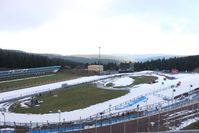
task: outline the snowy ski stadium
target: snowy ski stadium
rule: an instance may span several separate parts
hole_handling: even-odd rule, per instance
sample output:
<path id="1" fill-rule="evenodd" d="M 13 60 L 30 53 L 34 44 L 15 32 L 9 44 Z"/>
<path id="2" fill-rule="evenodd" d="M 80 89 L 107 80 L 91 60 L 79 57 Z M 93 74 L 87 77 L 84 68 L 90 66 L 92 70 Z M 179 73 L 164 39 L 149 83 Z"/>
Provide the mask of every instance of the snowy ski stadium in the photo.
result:
<path id="1" fill-rule="evenodd" d="M 199 120 L 199 74 L 193 73 L 166 74 L 164 73 L 152 71 L 143 71 L 139 72 L 105 75 L 86 76 L 69 80 L 37 86 L 3 92 L 0 93 L 0 123 L 1 127 L 0 132 L 11 133 L 16 131 L 15 127 L 24 127 L 16 132 L 43 133 L 65 132 L 74 133 L 122 133 L 145 132 L 172 131 L 176 131 L 176 132 L 190 124 Z M 33 100 L 33 96 L 43 95 L 47 93 L 52 93 L 58 90 L 67 90 L 76 89 L 72 87 L 83 85 L 84 84 L 91 84 L 100 90 L 104 90 L 127 91 L 124 95 L 115 97 L 105 101 L 92 104 L 86 107 L 81 108 L 68 111 L 64 111 L 59 108 L 56 108 L 57 112 L 50 111 L 47 113 L 22 113 L 13 111 L 12 109 L 16 103 L 21 107 L 26 108 L 31 108 L 33 101 L 38 108 L 44 104 L 43 101 L 37 101 Z M 56 71 L 61 67 L 56 67 Z M 191 131 L 195 133 L 199 131 Z M 149 80 L 142 80 L 146 78 Z"/>

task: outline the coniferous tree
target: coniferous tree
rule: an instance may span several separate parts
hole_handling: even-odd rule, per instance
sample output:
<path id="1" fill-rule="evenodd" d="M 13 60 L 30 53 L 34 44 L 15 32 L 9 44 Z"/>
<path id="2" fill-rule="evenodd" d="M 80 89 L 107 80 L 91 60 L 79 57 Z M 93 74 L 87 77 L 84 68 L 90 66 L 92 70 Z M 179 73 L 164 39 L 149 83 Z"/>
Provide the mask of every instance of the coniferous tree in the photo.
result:
<path id="1" fill-rule="evenodd" d="M 73 68 L 79 65 L 83 65 L 80 63 L 78 63 L 62 59 L 51 59 L 45 56 L 37 54 L 26 53 L 24 52 L 13 50 L 6 50 L 0 49 L 0 68 L 11 68 L 15 69 L 20 68 L 25 68 L 40 67 L 44 66 L 59 65 L 67 65 Z"/>
<path id="2" fill-rule="evenodd" d="M 168 59 L 163 59 L 165 58 L 161 59 L 154 60 L 143 62 L 139 62 L 135 63 L 135 69 L 136 71 L 147 70 L 172 70 L 170 69 L 175 68 L 181 71 L 191 71 L 199 67 L 199 55 L 196 55 L 194 56 L 180 57 L 176 57 Z"/>

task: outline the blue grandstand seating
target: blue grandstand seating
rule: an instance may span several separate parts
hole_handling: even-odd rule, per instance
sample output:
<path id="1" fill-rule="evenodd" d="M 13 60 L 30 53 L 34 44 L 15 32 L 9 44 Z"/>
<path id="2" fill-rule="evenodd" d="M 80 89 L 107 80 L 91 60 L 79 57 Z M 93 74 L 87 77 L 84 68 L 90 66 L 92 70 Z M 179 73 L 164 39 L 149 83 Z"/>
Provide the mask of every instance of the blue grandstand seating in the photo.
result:
<path id="1" fill-rule="evenodd" d="M 18 69 L 14 70 L 0 71 L 0 79 L 9 78 L 20 76 L 24 76 L 37 75 L 56 72 L 60 69 L 61 66 L 49 66 L 47 67 L 42 67 L 34 68 Z"/>

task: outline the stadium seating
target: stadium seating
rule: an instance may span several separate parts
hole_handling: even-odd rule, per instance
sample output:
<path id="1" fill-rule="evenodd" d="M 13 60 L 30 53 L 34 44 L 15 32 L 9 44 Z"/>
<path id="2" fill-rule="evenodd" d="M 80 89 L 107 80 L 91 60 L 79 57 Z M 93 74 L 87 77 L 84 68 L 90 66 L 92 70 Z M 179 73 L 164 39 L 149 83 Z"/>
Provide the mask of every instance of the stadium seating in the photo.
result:
<path id="1" fill-rule="evenodd" d="M 47 66 L 49 67 L 44 67 L 32 68 L 20 69 L 10 70 L 4 71 L 0 71 L 0 79 L 9 78 L 21 76 L 27 76 L 36 75 L 40 75 L 48 73 L 54 73 L 58 71 L 59 71 L 59 70 L 61 66 Z"/>

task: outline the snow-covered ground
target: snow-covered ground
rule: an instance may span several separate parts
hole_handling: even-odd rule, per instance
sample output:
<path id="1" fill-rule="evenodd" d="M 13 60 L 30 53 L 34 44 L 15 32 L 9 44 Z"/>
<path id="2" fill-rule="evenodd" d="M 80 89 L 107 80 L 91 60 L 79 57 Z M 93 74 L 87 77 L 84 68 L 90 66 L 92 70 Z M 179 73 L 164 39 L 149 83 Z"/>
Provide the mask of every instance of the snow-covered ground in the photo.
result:
<path id="1" fill-rule="evenodd" d="M 182 122 L 182 123 L 178 128 L 177 126 L 176 130 L 179 130 L 184 128 L 195 122 L 199 121 L 199 117 L 197 117 L 193 119 L 189 119 L 187 120 Z"/>
<path id="2" fill-rule="evenodd" d="M 14 128 L 2 128 L 1 127 L 0 132 L 2 131 L 3 133 L 6 132 L 4 133 L 11 131 L 15 132 L 14 131 Z"/>
<path id="3" fill-rule="evenodd" d="M 2 101 L 9 100 L 15 98 L 26 96 L 28 96 L 32 94 L 36 94 L 49 91 L 61 88 L 62 84 L 73 85 L 79 84 L 87 82 L 91 82 L 93 81 L 102 79 L 114 76 L 115 75 L 107 75 L 103 76 L 94 76 L 84 77 L 72 80 L 65 81 L 54 83 L 33 87 L 23 89 L 12 91 L 1 93 L 0 94 L 0 100 Z"/>
<path id="4" fill-rule="evenodd" d="M 128 88 L 130 90 L 129 93 L 123 96 L 101 103 L 85 108 L 72 111 L 68 112 L 55 113 L 43 114 L 21 114 L 9 112 L 5 112 L 4 115 L 0 114 L 0 122 L 4 119 L 8 122 L 29 122 L 27 123 L 34 122 L 59 122 L 59 114 L 61 118 L 61 121 L 66 120 L 64 121 L 80 120 L 80 116 L 83 119 L 98 113 L 96 112 L 101 112 L 110 108 L 111 106 L 111 113 L 124 110 L 136 108 L 139 103 L 140 107 L 146 105 L 165 101 L 162 97 L 156 95 L 158 94 L 169 97 L 175 96 L 199 87 L 199 74 L 182 74 L 170 75 L 168 74 L 166 75 L 176 77 L 172 80 L 164 80 L 165 77 L 155 73 L 151 71 L 141 71 L 143 72 L 130 73 L 126 74 L 126 79 L 124 75 L 120 78 L 122 79 L 117 78 L 116 82 L 117 86 L 125 86 L 133 83 L 132 79 L 131 82 L 129 76 L 154 76 L 158 77 L 157 82 L 153 84 L 142 84 L 138 85 Z M 5 99 L 12 98 L 17 96 L 24 95 L 46 91 L 52 90 L 61 87 L 61 85 L 66 83 L 70 85 L 77 84 L 85 82 L 92 81 L 108 77 L 112 77 L 114 75 L 107 75 L 105 76 L 93 76 L 87 77 L 56 83 L 40 86 L 23 89 L 9 92 L 0 93 L 0 99 Z M 127 107 L 120 110 L 116 110 L 113 108 L 121 104 L 127 104 L 130 106 L 124 106 Z M 176 85 L 180 80 L 182 84 L 178 87 L 175 87 L 176 92 L 172 92 L 174 88 L 171 88 L 171 85 Z M 141 96 L 145 96 L 140 100 L 136 100 Z M 0 108 L 4 105 L 1 103 Z M 133 102 L 136 104 L 128 104 Z M 105 83 L 104 80 L 100 82 Z M 128 83 L 124 82 L 128 81 Z M 189 86 L 192 85 L 192 87 Z"/>
<path id="5" fill-rule="evenodd" d="M 20 81 L 29 79 L 33 79 L 42 77 L 46 77 L 53 76 L 55 74 L 50 74 L 48 75 L 44 75 L 31 77 L 25 78 L 15 79 L 3 81 L 0 81 L 0 83 L 6 83 L 16 81 Z"/>
<path id="6" fill-rule="evenodd" d="M 128 77 L 123 77 L 119 78 L 116 78 L 112 81 L 107 82 L 106 85 L 108 83 L 112 83 L 113 85 L 113 87 L 123 87 L 121 86 L 125 87 L 123 86 L 128 86 L 132 84 L 134 81 L 132 78 Z"/>

